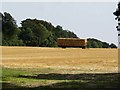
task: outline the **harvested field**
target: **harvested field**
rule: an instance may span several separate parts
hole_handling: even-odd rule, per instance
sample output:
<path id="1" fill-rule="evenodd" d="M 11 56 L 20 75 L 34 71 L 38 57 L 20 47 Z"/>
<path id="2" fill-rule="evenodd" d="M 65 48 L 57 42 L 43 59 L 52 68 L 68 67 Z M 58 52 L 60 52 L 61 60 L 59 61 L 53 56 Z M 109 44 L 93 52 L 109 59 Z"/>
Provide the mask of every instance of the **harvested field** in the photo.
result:
<path id="1" fill-rule="evenodd" d="M 30 47 L 1 47 L 2 49 L 2 86 L 3 90 L 56 90 L 61 89 L 63 90 L 70 89 L 74 90 L 75 88 L 78 90 L 105 90 L 108 88 L 120 88 L 119 86 L 120 80 L 120 74 L 116 73 L 118 70 L 118 55 L 117 57 L 118 52 L 117 49 L 88 49 L 72 48 L 68 48 L 64 49 L 60 48 Z"/>
<path id="2" fill-rule="evenodd" d="M 59 69 L 61 70 L 60 73 L 93 73 L 91 72 L 98 73 L 115 72 L 119 71 L 118 70 L 118 53 L 117 49 L 90 49 L 72 48 L 68 48 L 64 49 L 60 48 L 54 48 L 36 47 L 2 47 L 2 67 L 9 68 L 44 68 Z"/>

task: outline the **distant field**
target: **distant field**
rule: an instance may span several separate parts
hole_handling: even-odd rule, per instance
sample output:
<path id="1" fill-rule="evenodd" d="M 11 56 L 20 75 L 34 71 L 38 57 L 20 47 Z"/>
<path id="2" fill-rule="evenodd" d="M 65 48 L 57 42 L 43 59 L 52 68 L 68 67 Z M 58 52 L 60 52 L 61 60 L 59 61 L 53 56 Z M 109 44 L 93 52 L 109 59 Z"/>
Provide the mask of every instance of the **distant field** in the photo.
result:
<path id="1" fill-rule="evenodd" d="M 32 47 L 2 47 L 2 65 L 3 67 L 12 68 L 45 68 L 62 69 L 66 69 L 73 70 L 74 71 L 72 72 L 69 73 L 90 72 L 117 72 L 118 70 L 118 61 L 117 63 L 118 58 L 118 54 L 117 49 L 88 49 L 72 48 L 68 48 L 64 49 L 60 48 L 56 48 Z M 74 72 L 75 69 L 78 72 Z"/>
<path id="2" fill-rule="evenodd" d="M 94 90 L 89 88 L 97 88 L 100 90 L 102 90 L 98 88 L 117 88 L 119 87 L 120 76 L 118 73 L 117 75 L 118 69 L 118 50 L 116 49 L 90 49 L 70 48 L 63 49 L 61 48 L 55 48 L 35 47 L 1 47 L 2 49 L 2 65 L 1 63 L 2 69 L 2 74 L 3 72 L 2 78 L 3 90 L 24 90 L 22 89 L 26 90 L 30 89 L 35 90 L 52 90 L 56 88 L 78 88 L 81 90 Z M 97 89 L 93 89 L 96 90 L 98 90 Z"/>

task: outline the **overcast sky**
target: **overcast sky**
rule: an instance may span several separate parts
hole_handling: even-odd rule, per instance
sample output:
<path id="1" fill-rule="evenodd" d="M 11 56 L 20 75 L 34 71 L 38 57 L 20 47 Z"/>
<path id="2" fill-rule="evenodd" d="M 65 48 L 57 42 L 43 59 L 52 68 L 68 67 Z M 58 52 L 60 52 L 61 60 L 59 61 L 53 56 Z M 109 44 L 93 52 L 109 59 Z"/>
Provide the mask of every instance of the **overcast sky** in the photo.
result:
<path id="1" fill-rule="evenodd" d="M 17 22 L 17 23 L 20 27 L 20 22 L 28 18 L 32 18 L 32 19 L 36 18 L 41 20 L 45 20 L 52 23 L 54 26 L 59 25 L 61 25 L 64 29 L 72 31 L 80 37 L 78 38 L 94 38 L 111 43 L 115 43 L 117 46 L 117 31 L 116 29 L 117 21 L 115 21 L 113 13 L 116 9 L 117 5 L 117 2 L 60 2 L 35 2 L 37 3 L 29 2 L 5 2 L 3 3 L 2 4 L 2 12 L 7 12 L 11 14 Z"/>

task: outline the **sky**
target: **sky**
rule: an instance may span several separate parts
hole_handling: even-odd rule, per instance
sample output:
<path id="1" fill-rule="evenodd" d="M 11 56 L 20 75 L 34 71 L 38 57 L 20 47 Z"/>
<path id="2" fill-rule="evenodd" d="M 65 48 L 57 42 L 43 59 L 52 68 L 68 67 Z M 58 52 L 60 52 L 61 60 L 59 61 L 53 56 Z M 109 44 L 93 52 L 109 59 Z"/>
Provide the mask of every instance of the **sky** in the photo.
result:
<path id="1" fill-rule="evenodd" d="M 40 20 L 44 20 L 52 23 L 54 26 L 59 25 L 63 27 L 63 29 L 72 31 L 80 38 L 94 38 L 110 43 L 114 43 L 117 45 L 118 38 L 117 35 L 116 24 L 117 26 L 117 21 L 115 21 L 115 17 L 113 14 L 117 7 L 117 2 L 3 2 L 2 5 L 2 12 L 7 12 L 11 14 L 17 22 L 17 25 L 20 26 L 20 22 L 28 18 L 34 19 L 35 18 Z"/>

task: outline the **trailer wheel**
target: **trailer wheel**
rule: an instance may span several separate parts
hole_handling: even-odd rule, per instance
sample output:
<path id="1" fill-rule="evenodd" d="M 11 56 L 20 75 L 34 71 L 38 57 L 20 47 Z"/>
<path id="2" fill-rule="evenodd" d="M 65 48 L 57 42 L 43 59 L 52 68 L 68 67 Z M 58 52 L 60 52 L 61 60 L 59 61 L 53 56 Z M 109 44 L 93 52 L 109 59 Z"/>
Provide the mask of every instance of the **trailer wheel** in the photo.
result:
<path id="1" fill-rule="evenodd" d="M 63 46 L 61 47 L 65 49 L 67 47 Z"/>
<path id="2" fill-rule="evenodd" d="M 86 49 L 86 46 L 83 46 L 82 49 Z"/>

